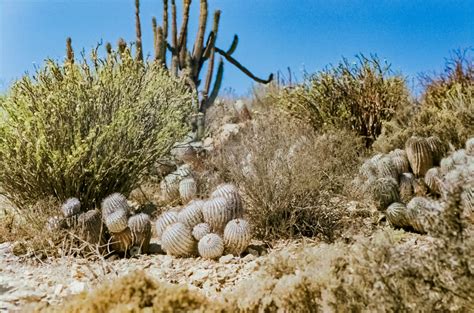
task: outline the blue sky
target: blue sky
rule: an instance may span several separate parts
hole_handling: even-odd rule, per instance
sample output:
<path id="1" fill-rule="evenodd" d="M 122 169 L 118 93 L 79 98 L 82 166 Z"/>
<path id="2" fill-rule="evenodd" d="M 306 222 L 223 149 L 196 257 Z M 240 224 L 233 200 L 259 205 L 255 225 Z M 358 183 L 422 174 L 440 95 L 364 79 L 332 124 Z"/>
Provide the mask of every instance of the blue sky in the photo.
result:
<path id="1" fill-rule="evenodd" d="M 445 60 L 453 49 L 474 47 L 474 1 L 446 1 L 386 0 L 373 1 L 351 0 L 209 0 L 210 10 L 218 8 L 222 10 L 218 45 L 226 50 L 235 32 L 241 38 L 235 57 L 259 76 L 266 77 L 270 72 L 285 71 L 288 66 L 300 77 L 303 69 L 310 73 L 319 70 L 331 63 L 336 63 L 344 56 L 352 59 L 356 53 L 374 53 L 392 63 L 393 69 L 406 75 L 411 82 L 420 72 L 441 71 Z M 134 0 L 0 0 L 0 90 L 6 90 L 13 80 L 28 71 L 32 72 L 35 64 L 40 66 L 46 57 L 64 59 L 65 38 L 71 35 L 76 52 L 84 47 L 88 51 L 100 41 L 115 43 L 120 36 L 129 41 L 134 41 Z M 156 16 L 161 20 L 162 0 L 142 0 L 141 13 L 145 52 L 152 53 L 151 17 Z M 233 87 L 240 94 L 246 93 L 252 84 L 251 80 L 230 65 L 226 64 L 223 87 Z M 197 20 L 199 0 L 194 0 L 192 10 L 192 40 Z"/>

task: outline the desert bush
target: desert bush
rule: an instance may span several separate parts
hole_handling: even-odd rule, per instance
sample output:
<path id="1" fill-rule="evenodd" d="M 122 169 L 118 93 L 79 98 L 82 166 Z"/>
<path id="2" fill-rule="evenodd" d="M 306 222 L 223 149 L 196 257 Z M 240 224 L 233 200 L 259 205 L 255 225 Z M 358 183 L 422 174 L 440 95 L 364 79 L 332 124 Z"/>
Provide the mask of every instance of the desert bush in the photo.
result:
<path id="1" fill-rule="evenodd" d="M 389 120 L 399 107 L 409 102 L 409 95 L 403 77 L 393 74 L 388 63 L 381 62 L 378 58 L 373 56 L 369 58 L 359 55 L 357 63 L 350 63 L 347 59 L 343 59 L 339 64 L 310 76 L 303 84 L 296 87 L 282 90 L 276 101 L 278 105 L 291 114 L 310 123 L 316 129 L 321 129 L 328 125 L 352 130 L 364 138 L 366 146 L 370 146 L 382 131 L 382 122 Z"/>
<path id="2" fill-rule="evenodd" d="M 138 271 L 109 282 L 104 283 L 93 291 L 87 293 L 85 292 L 72 297 L 60 305 L 54 306 L 43 304 L 38 305 L 31 310 L 37 312 L 144 312 L 224 312 L 222 304 L 214 300 L 212 302 L 203 295 L 190 290 L 184 286 L 179 286 L 156 281 L 147 276 L 144 272 Z"/>
<path id="3" fill-rule="evenodd" d="M 271 111 L 263 111 L 242 130 L 240 134 L 221 148 L 211 159 L 209 163 L 216 169 L 222 181 L 233 182 L 241 189 L 248 208 L 249 221 L 253 224 L 257 236 L 267 239 L 285 237 L 322 235 L 324 239 L 332 240 L 342 212 L 336 205 L 329 205 L 329 199 L 343 193 L 344 186 L 350 179 L 357 167 L 359 156 L 364 150 L 361 140 L 350 131 L 340 130 L 319 133 L 298 121 Z"/>
<path id="4" fill-rule="evenodd" d="M 160 157 L 169 151 L 171 145 L 187 132 L 185 118 L 191 110 L 191 95 L 184 83 L 171 77 L 158 65 L 147 65 L 134 61 L 130 53 L 124 52 L 119 56 L 110 54 L 106 61 L 94 59 L 93 66 L 85 61 L 61 65 L 51 60 L 32 77 L 25 76 L 13 85 L 6 98 L 0 105 L 6 116 L 0 123 L 0 184 L 8 198 L 21 207 L 26 207 L 44 198 L 52 196 L 62 201 L 69 197 L 74 196 L 80 199 L 84 209 L 93 208 L 106 196 L 114 192 L 129 193 L 147 169 Z"/>
<path id="5" fill-rule="evenodd" d="M 418 136 L 427 137 L 435 135 L 439 137 L 443 143 L 450 144 L 455 148 L 459 148 L 463 146 L 465 141 L 474 135 L 474 86 L 464 87 L 458 84 L 452 86 L 442 101 L 438 99 L 438 106 L 422 104 L 420 107 L 408 106 L 399 111 L 395 117 L 390 121 L 385 123 L 381 134 L 373 146 L 375 150 L 386 153 L 397 148 L 403 148 L 406 140 L 412 136 Z"/>

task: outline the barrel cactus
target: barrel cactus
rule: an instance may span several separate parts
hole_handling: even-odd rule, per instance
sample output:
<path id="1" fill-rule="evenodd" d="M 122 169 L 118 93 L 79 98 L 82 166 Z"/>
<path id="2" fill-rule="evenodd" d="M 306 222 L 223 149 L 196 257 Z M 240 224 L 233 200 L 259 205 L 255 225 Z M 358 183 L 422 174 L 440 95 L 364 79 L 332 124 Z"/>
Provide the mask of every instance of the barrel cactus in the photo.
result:
<path id="1" fill-rule="evenodd" d="M 193 237 L 198 241 L 206 235 L 210 233 L 211 231 L 211 227 L 206 223 L 200 223 L 193 227 L 192 233 Z"/>
<path id="2" fill-rule="evenodd" d="M 112 233 L 110 238 L 108 248 L 109 248 L 109 252 L 115 251 L 116 252 L 127 253 L 132 246 L 133 242 L 133 240 L 131 232 L 129 228 L 128 227 L 123 230 L 123 231 L 115 233 Z"/>
<path id="3" fill-rule="evenodd" d="M 131 232 L 133 243 L 132 241 L 133 246 L 139 247 L 138 253 L 147 253 L 149 250 L 149 245 L 151 237 L 151 222 L 148 214 L 143 213 L 139 213 L 130 217 L 128 221 L 128 226 Z"/>
<path id="4" fill-rule="evenodd" d="M 240 255 L 248 246 L 251 240 L 252 235 L 251 232 L 251 228 L 248 222 L 242 219 L 234 219 L 228 222 L 224 230 L 224 243 L 227 251 L 232 254 L 236 255 Z"/>
<path id="5" fill-rule="evenodd" d="M 184 164 L 177 168 L 177 170 L 173 173 L 178 176 L 180 181 L 185 178 L 192 177 L 192 170 L 190 165 L 188 164 Z"/>
<path id="6" fill-rule="evenodd" d="M 426 139 L 424 138 L 414 136 L 407 140 L 406 145 L 406 150 L 408 159 L 413 172 L 415 176 L 420 177 L 424 176 L 427 170 L 433 166 L 433 157 L 431 149 Z"/>
<path id="7" fill-rule="evenodd" d="M 411 173 L 402 173 L 399 178 L 399 190 L 400 198 L 403 203 L 407 203 L 413 198 L 414 194 L 414 188 L 415 178 L 413 174 Z"/>
<path id="8" fill-rule="evenodd" d="M 374 181 L 370 189 L 371 197 L 375 204 L 378 210 L 384 211 L 391 203 L 400 201 L 399 192 L 399 188 L 397 182 L 392 178 L 383 177 Z"/>
<path id="9" fill-rule="evenodd" d="M 97 210 L 90 210 L 79 215 L 78 222 L 79 229 L 80 235 L 84 240 L 92 244 L 100 244 L 102 241 L 102 226 L 101 213 Z"/>
<path id="10" fill-rule="evenodd" d="M 415 231 L 422 233 L 426 233 L 428 227 L 429 227 L 434 223 L 437 218 L 437 216 L 441 210 L 439 203 L 424 197 L 414 197 L 407 205 L 407 210 L 409 219 L 409 223 Z"/>
<path id="11" fill-rule="evenodd" d="M 387 177 L 392 178 L 398 181 L 398 177 L 399 173 L 391 157 L 387 155 L 379 159 L 377 163 L 377 171 L 378 175 L 376 175 L 380 178 L 383 177 Z"/>
<path id="12" fill-rule="evenodd" d="M 363 177 L 367 179 L 373 178 L 377 177 L 377 168 L 375 164 L 373 163 L 371 159 L 367 159 L 362 165 L 359 170 L 359 174 Z"/>
<path id="13" fill-rule="evenodd" d="M 123 231 L 124 229 L 128 227 L 128 215 L 126 211 L 122 210 L 118 210 L 105 216 L 104 220 L 105 224 L 110 232 L 113 233 L 119 233 Z"/>
<path id="14" fill-rule="evenodd" d="M 185 207 L 178 213 L 178 221 L 182 223 L 191 229 L 196 225 L 203 222 L 203 217 L 202 208 L 204 204 L 204 201 L 200 200 L 193 200 Z"/>
<path id="15" fill-rule="evenodd" d="M 437 194 L 439 193 L 440 171 L 441 170 L 437 167 L 433 167 L 426 172 L 424 180 L 425 183 L 428 187 L 432 193 Z"/>
<path id="16" fill-rule="evenodd" d="M 465 144 L 465 150 L 467 155 L 473 157 L 474 157 L 474 137 L 472 137 L 467 140 Z"/>
<path id="17" fill-rule="evenodd" d="M 389 205 L 389 206 L 386 211 L 386 217 L 389 223 L 393 226 L 398 227 L 402 227 L 409 226 L 409 218 L 407 213 L 407 209 L 404 203 L 396 202 Z"/>
<path id="18" fill-rule="evenodd" d="M 446 174 L 447 173 L 455 168 L 455 164 L 453 158 L 450 156 L 443 158 L 440 162 L 440 170 L 442 174 Z"/>
<path id="19" fill-rule="evenodd" d="M 465 149 L 460 149 L 453 152 L 453 154 L 451 156 L 455 165 L 463 165 L 467 163 L 468 159 L 468 157 Z"/>
<path id="20" fill-rule="evenodd" d="M 180 177 L 174 172 L 164 177 L 160 184 L 160 189 L 162 193 L 163 197 L 165 201 L 171 201 L 177 199 L 179 196 L 179 185 Z"/>
<path id="21" fill-rule="evenodd" d="M 197 184 L 193 177 L 187 177 L 189 178 L 184 178 L 179 184 L 179 193 L 183 203 L 187 203 L 188 202 L 196 196 L 197 190 Z"/>
<path id="22" fill-rule="evenodd" d="M 214 197 L 204 202 L 202 209 L 203 216 L 203 220 L 210 225 L 212 231 L 217 233 L 222 231 L 228 221 L 232 219 L 233 215 L 233 209 L 230 205 L 227 199 L 223 197 Z"/>
<path id="23" fill-rule="evenodd" d="M 229 203 L 230 209 L 231 207 L 232 214 L 231 218 L 235 218 L 242 217 L 244 213 L 242 202 L 238 189 L 235 185 L 231 184 L 222 184 L 217 187 L 211 195 L 212 198 L 218 197 L 222 197 L 226 199 Z"/>
<path id="24" fill-rule="evenodd" d="M 446 152 L 446 145 L 436 136 L 431 136 L 426 139 L 427 142 L 429 147 L 432 154 L 433 162 L 434 165 L 438 165 L 441 160 Z"/>
<path id="25" fill-rule="evenodd" d="M 156 221 L 156 234 L 158 239 L 161 240 L 162 236 L 163 233 L 168 226 L 178 222 L 178 213 L 174 211 L 166 211 L 161 214 Z"/>
<path id="26" fill-rule="evenodd" d="M 178 222 L 167 227 L 165 231 L 163 232 L 161 240 L 163 250 L 169 254 L 175 256 L 189 256 L 194 254 L 196 249 L 196 243 L 193 237 L 190 229 L 183 224 Z"/>
<path id="27" fill-rule="evenodd" d="M 70 217 L 79 213 L 80 213 L 81 209 L 81 204 L 78 198 L 69 198 L 62 204 L 61 209 L 61 210 L 65 217 Z"/>
<path id="28" fill-rule="evenodd" d="M 119 211 L 124 211 L 127 215 L 129 211 L 129 206 L 127 200 L 125 196 L 119 193 L 114 193 L 104 198 L 101 204 L 102 214 L 104 220 L 110 214 Z"/>
<path id="29" fill-rule="evenodd" d="M 389 153 L 389 158 L 390 157 L 395 168 L 398 174 L 409 172 L 410 168 L 410 167 L 407 155 L 405 151 L 400 149 L 395 149 L 395 150 Z"/>
<path id="30" fill-rule="evenodd" d="M 215 259 L 223 255 L 224 249 L 224 242 L 220 236 L 214 233 L 211 233 L 206 235 L 199 240 L 198 247 L 198 251 L 200 256 L 207 259 Z"/>

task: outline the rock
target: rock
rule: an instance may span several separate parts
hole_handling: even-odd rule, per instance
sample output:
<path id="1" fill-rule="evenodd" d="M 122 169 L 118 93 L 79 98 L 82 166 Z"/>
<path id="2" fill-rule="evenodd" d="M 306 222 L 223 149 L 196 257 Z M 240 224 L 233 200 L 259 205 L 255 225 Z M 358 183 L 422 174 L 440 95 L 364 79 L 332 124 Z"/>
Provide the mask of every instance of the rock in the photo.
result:
<path id="1" fill-rule="evenodd" d="M 219 263 L 228 263 L 233 259 L 233 255 L 232 254 L 228 254 L 228 255 L 223 256 L 219 258 Z"/>
<path id="2" fill-rule="evenodd" d="M 77 294 L 82 292 L 85 291 L 86 287 L 86 282 L 74 281 L 70 284 L 69 289 L 72 294 Z"/>
<path id="3" fill-rule="evenodd" d="M 201 269 L 197 269 L 190 277 L 190 281 L 192 282 L 196 282 L 196 281 L 200 282 L 203 281 L 209 277 L 209 273 L 208 272 Z"/>
<path id="4" fill-rule="evenodd" d="M 242 261 L 247 262 L 249 262 L 255 260 L 257 257 L 255 255 L 248 253 L 250 254 L 247 254 L 244 258 L 243 256 Z"/>
<path id="5" fill-rule="evenodd" d="M 55 287 L 54 291 L 54 295 L 57 296 L 59 296 L 62 292 L 64 288 L 64 285 L 60 284 L 59 284 Z"/>

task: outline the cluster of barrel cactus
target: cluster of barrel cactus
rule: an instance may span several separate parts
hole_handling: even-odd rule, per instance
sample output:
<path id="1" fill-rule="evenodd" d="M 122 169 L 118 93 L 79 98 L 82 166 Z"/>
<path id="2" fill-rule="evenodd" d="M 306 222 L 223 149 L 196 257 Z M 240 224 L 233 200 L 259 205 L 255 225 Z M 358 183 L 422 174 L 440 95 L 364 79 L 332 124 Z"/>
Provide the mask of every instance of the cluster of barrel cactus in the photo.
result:
<path id="1" fill-rule="evenodd" d="M 177 199 L 181 199 L 182 203 L 187 203 L 196 196 L 197 192 L 197 185 L 196 181 L 193 177 L 191 168 L 189 164 L 184 164 L 179 167 L 174 171 L 166 176 L 164 178 L 161 182 L 160 187 L 164 200 L 171 202 Z"/>
<path id="2" fill-rule="evenodd" d="M 207 200 L 192 200 L 185 206 L 179 210 L 172 210 L 162 213 L 156 222 L 156 233 L 164 251 L 171 255 L 178 256 L 192 256 L 198 254 L 203 258 L 214 259 L 219 257 L 226 253 L 240 255 L 247 247 L 251 239 L 251 228 L 248 222 L 243 218 L 244 210 L 238 190 L 233 184 L 223 184 L 218 186 Z"/>
<path id="3" fill-rule="evenodd" d="M 474 138 L 467 140 L 465 149 L 454 151 L 448 155 L 447 148 L 438 138 L 434 136 L 427 138 L 414 136 L 406 141 L 405 150 L 397 149 L 387 154 L 378 154 L 367 160 L 361 167 L 359 171 L 359 177 L 354 181 L 363 192 L 369 195 L 379 211 L 384 212 L 389 223 L 396 227 L 409 228 L 421 233 L 426 232 L 428 226 L 432 225 L 442 211 L 444 203 L 449 202 L 449 191 L 456 184 L 462 184 L 461 204 L 466 215 L 472 216 L 472 211 L 474 196 Z"/>
<path id="4" fill-rule="evenodd" d="M 62 204 L 61 208 L 64 218 L 52 217 L 48 224 L 48 228 L 51 230 L 60 228 L 74 230 L 82 240 L 86 241 L 93 245 L 97 245 L 101 248 L 106 247 L 109 252 L 118 252 L 127 255 L 133 255 L 148 252 L 151 235 L 151 224 L 149 216 L 143 213 L 132 215 L 126 197 L 119 193 L 114 193 L 103 199 L 101 206 L 101 210 L 95 209 L 84 212 L 81 209 L 81 203 L 79 199 L 75 198 L 69 198 Z"/>

